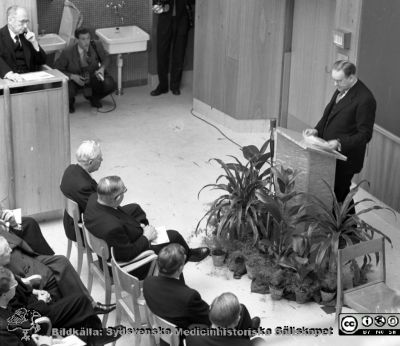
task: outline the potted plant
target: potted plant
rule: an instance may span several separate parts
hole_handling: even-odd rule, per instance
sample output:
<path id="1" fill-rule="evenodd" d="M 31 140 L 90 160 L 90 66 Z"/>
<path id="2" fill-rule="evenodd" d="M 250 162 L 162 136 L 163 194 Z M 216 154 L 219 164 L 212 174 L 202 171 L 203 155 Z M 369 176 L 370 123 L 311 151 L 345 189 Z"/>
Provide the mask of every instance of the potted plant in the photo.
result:
<path id="1" fill-rule="evenodd" d="M 322 275 L 322 277 L 320 280 L 320 291 L 321 295 L 322 303 L 326 303 L 332 301 L 334 298 L 336 294 L 337 288 L 337 272 L 327 271 Z"/>
<path id="2" fill-rule="evenodd" d="M 382 232 L 369 225 L 360 219 L 359 216 L 372 210 L 391 209 L 375 205 L 361 209 L 354 214 L 352 214 L 353 207 L 351 203 L 361 184 L 366 181 L 362 181 L 350 190 L 343 203 L 339 203 L 336 198 L 333 189 L 325 182 L 331 193 L 333 201 L 333 208 L 327 206 L 317 196 L 309 195 L 309 199 L 312 204 L 314 212 L 309 214 L 309 218 L 312 222 L 311 228 L 313 241 L 318 244 L 318 248 L 315 259 L 315 264 L 318 272 L 325 271 L 335 271 L 338 250 L 358 242 L 373 239 L 375 234 L 379 234 L 392 245 L 391 239 Z M 354 207 L 366 202 L 373 202 L 371 199 L 365 198 L 354 204 Z"/>
<path id="3" fill-rule="evenodd" d="M 221 240 L 215 235 L 211 233 L 206 234 L 203 238 L 203 244 L 209 248 L 210 248 L 211 255 L 214 266 L 219 267 L 223 266 L 227 253 L 224 249 L 222 245 Z"/>
<path id="4" fill-rule="evenodd" d="M 285 272 L 282 268 L 278 267 L 276 267 L 271 276 L 269 282 L 269 287 L 271 295 L 272 300 L 279 300 L 282 298 L 284 290 L 285 278 Z"/>
<path id="5" fill-rule="evenodd" d="M 235 162 L 231 163 L 226 163 L 218 158 L 211 159 L 219 164 L 224 172 L 217 178 L 215 183 L 206 185 L 200 190 L 199 195 L 206 188 L 210 188 L 214 190 L 220 190 L 223 194 L 213 202 L 208 210 L 198 223 L 196 227 L 197 232 L 202 221 L 206 218 L 206 229 L 212 220 L 217 220 L 217 236 L 230 240 L 238 240 L 245 241 L 250 236 L 253 240 L 253 245 L 257 241 L 260 232 L 265 234 L 264 224 L 266 223 L 261 221 L 267 216 L 259 210 L 259 201 L 257 197 L 258 191 L 269 195 L 271 182 L 270 171 L 270 162 L 271 154 L 267 150 L 271 141 L 267 140 L 260 150 L 253 145 L 246 146 L 242 148 L 243 155 L 247 162 L 243 163 L 235 157 L 231 156 Z"/>

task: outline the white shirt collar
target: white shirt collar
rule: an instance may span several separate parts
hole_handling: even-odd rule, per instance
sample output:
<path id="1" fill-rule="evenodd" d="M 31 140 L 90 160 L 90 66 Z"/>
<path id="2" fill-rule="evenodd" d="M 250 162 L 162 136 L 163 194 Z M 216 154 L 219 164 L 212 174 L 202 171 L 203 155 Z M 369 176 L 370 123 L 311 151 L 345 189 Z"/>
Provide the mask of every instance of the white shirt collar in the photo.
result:
<path id="1" fill-rule="evenodd" d="M 16 34 L 8 27 L 9 32 L 11 37 L 14 41 L 16 44 L 16 36 L 20 36 L 17 34 Z"/>

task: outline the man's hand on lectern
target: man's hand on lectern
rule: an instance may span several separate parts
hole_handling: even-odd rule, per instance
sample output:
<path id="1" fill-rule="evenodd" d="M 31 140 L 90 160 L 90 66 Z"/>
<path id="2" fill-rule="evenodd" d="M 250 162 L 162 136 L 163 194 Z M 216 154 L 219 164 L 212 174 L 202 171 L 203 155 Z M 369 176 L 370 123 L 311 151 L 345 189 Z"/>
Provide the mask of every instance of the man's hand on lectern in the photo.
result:
<path id="1" fill-rule="evenodd" d="M 7 73 L 4 77 L 4 79 L 5 79 L 15 82 L 19 82 L 23 81 L 23 79 L 21 75 L 17 73 L 15 73 L 11 71 Z"/>
<path id="2" fill-rule="evenodd" d="M 307 130 L 303 130 L 305 131 L 303 132 L 305 136 L 316 136 L 318 135 L 318 131 L 315 129 L 305 129 Z"/>

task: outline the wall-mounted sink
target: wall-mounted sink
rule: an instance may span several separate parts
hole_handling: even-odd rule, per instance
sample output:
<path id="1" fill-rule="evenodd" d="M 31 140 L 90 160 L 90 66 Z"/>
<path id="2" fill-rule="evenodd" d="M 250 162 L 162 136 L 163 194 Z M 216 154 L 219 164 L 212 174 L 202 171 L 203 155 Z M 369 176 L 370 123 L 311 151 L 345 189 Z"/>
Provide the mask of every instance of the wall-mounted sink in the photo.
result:
<path id="1" fill-rule="evenodd" d="M 110 54 L 118 54 L 117 59 L 117 65 L 118 77 L 117 81 L 118 87 L 116 94 L 121 95 L 123 94 L 122 87 L 122 68 L 123 64 L 122 55 L 124 53 L 129 53 L 143 51 L 147 50 L 147 42 L 150 38 L 149 34 L 148 34 L 137 26 L 123 26 L 125 27 L 101 28 L 94 31 L 101 41 L 105 50 Z"/>
<path id="2" fill-rule="evenodd" d="M 39 44 L 47 54 L 53 53 L 53 52 L 64 49 L 66 45 L 66 41 L 63 39 L 58 35 L 54 33 L 49 33 L 51 34 L 39 35 L 37 38 Z"/>
<path id="3" fill-rule="evenodd" d="M 111 28 L 100 28 L 95 31 L 97 35 L 102 42 L 105 49 L 109 54 L 118 54 L 136 52 L 141 51 L 145 51 L 147 48 L 147 42 L 150 38 L 149 34 L 148 34 L 137 26 L 123 26 L 125 27 Z"/>

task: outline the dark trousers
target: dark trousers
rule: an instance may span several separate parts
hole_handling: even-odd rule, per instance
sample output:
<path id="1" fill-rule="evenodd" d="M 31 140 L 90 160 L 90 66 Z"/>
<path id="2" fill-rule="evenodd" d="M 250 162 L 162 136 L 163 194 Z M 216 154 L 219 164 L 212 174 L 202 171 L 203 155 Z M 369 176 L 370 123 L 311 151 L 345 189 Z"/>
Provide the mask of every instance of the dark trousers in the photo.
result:
<path id="1" fill-rule="evenodd" d="M 19 231 L 15 231 L 14 233 L 26 241 L 31 248 L 36 252 L 43 255 L 54 255 L 54 252 L 49 245 L 44 237 L 42 233 L 39 225 L 36 220 L 30 217 L 22 217 L 22 225 L 21 223 L 22 229 L 20 234 Z"/>
<path id="2" fill-rule="evenodd" d="M 157 66 L 159 82 L 158 88 L 164 90 L 168 90 L 168 74 L 170 66 L 170 56 L 171 58 L 171 65 L 170 88 L 172 90 L 180 88 L 185 54 L 188 36 L 189 27 L 189 20 L 187 14 L 184 13 L 178 17 L 174 16 L 169 12 L 158 16 L 157 33 Z"/>
<path id="3" fill-rule="evenodd" d="M 87 88 L 90 90 L 91 95 L 87 95 L 87 97 L 92 97 L 96 99 L 101 99 L 108 95 L 116 90 L 116 84 L 112 77 L 109 74 L 105 73 L 104 77 L 104 81 L 100 81 L 93 75 L 91 75 L 89 84 L 82 87 L 77 84 L 70 79 L 68 83 L 69 97 L 69 102 L 70 106 L 74 104 L 75 99 L 74 99 L 78 92 Z"/>
<path id="4" fill-rule="evenodd" d="M 339 203 L 343 203 L 350 190 L 351 183 L 354 175 L 355 174 L 351 171 L 347 170 L 338 162 L 336 167 L 335 176 L 334 190 L 336 198 Z M 355 210 L 353 206 L 349 213 L 354 214 L 355 214 Z M 354 206 L 354 202 L 353 199 L 350 203 L 350 205 Z"/>

